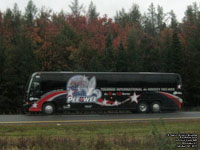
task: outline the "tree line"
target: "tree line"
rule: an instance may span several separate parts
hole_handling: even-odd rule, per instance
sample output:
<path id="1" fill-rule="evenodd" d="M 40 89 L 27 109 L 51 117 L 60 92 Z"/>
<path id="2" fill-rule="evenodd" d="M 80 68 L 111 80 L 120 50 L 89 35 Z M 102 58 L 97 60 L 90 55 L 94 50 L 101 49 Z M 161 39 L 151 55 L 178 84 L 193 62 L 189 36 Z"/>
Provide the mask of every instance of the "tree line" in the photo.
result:
<path id="1" fill-rule="evenodd" d="M 14 8 L 9 8 L 4 12 L 0 12 L 0 113 L 20 113 L 22 106 L 25 93 L 23 88 L 26 84 L 31 74 L 36 71 L 67 71 L 122 72 L 172 72 L 179 73 L 182 77 L 184 88 L 184 107 L 196 106 L 200 105 L 200 43 L 200 9 L 197 3 L 193 3 L 187 7 L 184 17 L 181 22 L 178 21 L 174 12 L 172 11 L 165 13 L 161 6 L 156 6 L 152 3 L 149 7 L 146 13 L 142 14 L 137 4 L 133 4 L 130 10 L 126 12 L 124 9 L 117 11 L 114 18 L 110 18 L 106 15 L 101 17 L 92 1 L 87 11 L 83 11 L 83 5 L 77 0 L 72 1 L 70 5 L 71 12 L 64 12 L 63 10 L 58 13 L 44 7 L 39 8 L 30 0 L 27 5 L 23 14 L 15 3 Z"/>

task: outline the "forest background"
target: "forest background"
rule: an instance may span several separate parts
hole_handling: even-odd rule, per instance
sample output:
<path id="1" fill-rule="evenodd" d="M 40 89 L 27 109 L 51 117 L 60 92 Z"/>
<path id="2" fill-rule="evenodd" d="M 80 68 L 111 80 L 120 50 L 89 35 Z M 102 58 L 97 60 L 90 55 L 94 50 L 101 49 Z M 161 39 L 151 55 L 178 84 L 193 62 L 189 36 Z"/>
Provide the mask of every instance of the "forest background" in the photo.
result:
<path id="1" fill-rule="evenodd" d="M 177 21 L 175 13 L 172 11 L 165 13 L 160 5 L 156 6 L 152 3 L 149 7 L 146 13 L 142 14 L 137 4 L 133 4 L 130 10 L 127 12 L 123 9 L 116 12 L 115 18 L 110 18 L 105 14 L 102 18 L 96 10 L 96 6 L 91 2 L 86 13 L 83 12 L 83 5 L 76 0 L 72 1 L 70 5 L 71 12 L 60 11 L 59 13 L 55 13 L 50 9 L 46 9 L 45 7 L 39 8 L 30 0 L 27 5 L 24 13 L 21 13 L 16 3 L 13 8 L 9 8 L 4 12 L 0 12 L 0 113 L 21 113 L 25 92 L 24 88 L 31 74 L 36 71 L 68 71 L 121 72 L 172 72 L 179 73 L 182 77 L 184 92 L 184 108 L 200 107 L 200 10 L 200 6 L 196 3 L 189 5 L 185 11 L 185 15 L 181 22 Z"/>

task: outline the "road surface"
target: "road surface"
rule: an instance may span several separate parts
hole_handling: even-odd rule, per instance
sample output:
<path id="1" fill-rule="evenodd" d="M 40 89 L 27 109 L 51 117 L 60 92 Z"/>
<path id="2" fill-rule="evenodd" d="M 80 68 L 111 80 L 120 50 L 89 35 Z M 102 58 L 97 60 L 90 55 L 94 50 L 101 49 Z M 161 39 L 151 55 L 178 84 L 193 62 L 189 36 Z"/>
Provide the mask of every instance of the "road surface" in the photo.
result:
<path id="1" fill-rule="evenodd" d="M 144 114 L 133 113 L 127 114 L 102 114 L 76 115 L 52 115 L 48 116 L 42 115 L 0 115 L 0 124 L 18 124 L 29 123 L 27 124 L 36 123 L 72 123 L 91 122 L 111 122 L 130 121 L 140 121 L 157 120 L 161 118 L 170 120 L 175 119 L 200 119 L 200 112 L 174 112 L 172 113 L 155 113 L 157 114 L 152 113 Z"/>

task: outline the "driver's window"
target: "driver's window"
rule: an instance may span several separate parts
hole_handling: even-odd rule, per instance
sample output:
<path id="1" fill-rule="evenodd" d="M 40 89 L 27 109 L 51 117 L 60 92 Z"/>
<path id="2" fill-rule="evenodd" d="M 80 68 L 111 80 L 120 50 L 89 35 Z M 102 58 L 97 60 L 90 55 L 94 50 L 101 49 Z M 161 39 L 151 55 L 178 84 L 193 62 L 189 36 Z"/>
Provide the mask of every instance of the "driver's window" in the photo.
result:
<path id="1" fill-rule="evenodd" d="M 38 82 L 33 82 L 31 86 L 30 95 L 33 96 L 39 96 L 40 92 L 40 83 Z"/>

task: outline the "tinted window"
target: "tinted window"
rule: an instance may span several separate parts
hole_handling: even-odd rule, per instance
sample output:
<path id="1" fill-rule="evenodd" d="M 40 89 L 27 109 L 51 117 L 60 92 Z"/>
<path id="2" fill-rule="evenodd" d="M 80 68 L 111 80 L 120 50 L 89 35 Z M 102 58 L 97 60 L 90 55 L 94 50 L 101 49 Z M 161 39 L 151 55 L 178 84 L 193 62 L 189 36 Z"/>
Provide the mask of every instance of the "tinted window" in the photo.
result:
<path id="1" fill-rule="evenodd" d="M 46 92 L 54 90 L 61 89 L 65 90 L 66 86 L 66 82 L 65 81 L 61 81 L 49 80 L 43 80 L 41 83 L 41 91 Z"/>
<path id="2" fill-rule="evenodd" d="M 97 88 L 106 87 L 155 87 L 176 87 L 179 82 L 180 84 L 180 78 L 178 75 L 174 74 L 144 74 L 140 73 L 136 74 L 120 73 L 115 74 L 109 73 L 54 73 L 52 74 L 42 74 L 41 89 L 43 91 L 47 91 L 59 89 L 66 89 L 66 85 L 68 81 L 72 76 L 79 75 L 84 75 L 90 79 L 94 76 L 96 77 L 96 82 L 97 82 L 96 86 Z"/>
<path id="3" fill-rule="evenodd" d="M 58 74 L 45 74 L 41 75 L 41 80 L 42 78 L 40 85 L 41 83 L 41 91 L 44 93 L 55 90 L 61 89 L 65 90 L 66 89 L 67 79 L 66 74 L 62 74 L 56 73 Z"/>

